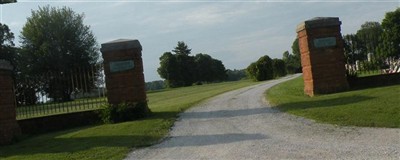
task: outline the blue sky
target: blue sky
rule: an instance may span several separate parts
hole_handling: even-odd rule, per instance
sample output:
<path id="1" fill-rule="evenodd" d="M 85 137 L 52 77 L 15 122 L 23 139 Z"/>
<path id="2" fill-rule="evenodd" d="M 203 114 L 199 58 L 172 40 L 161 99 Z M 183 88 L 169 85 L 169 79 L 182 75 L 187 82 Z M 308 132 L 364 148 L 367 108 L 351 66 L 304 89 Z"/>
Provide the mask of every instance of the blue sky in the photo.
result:
<path id="1" fill-rule="evenodd" d="M 19 36 L 27 17 L 31 16 L 31 10 L 37 10 L 39 6 L 68 6 L 78 13 L 85 13 L 84 23 L 90 26 L 100 44 L 120 38 L 131 39 L 138 39 L 143 47 L 143 56 L 145 75 L 145 81 L 161 80 L 156 71 L 159 66 L 159 58 L 164 52 L 173 50 L 178 41 L 185 41 L 192 50 L 192 54 L 205 53 L 222 61 L 227 69 L 243 69 L 263 55 L 268 55 L 273 58 L 282 58 L 282 53 L 287 50 L 291 53 L 291 45 L 296 36 L 295 27 L 303 21 L 315 17 L 339 17 L 342 22 L 342 34 L 355 33 L 365 21 L 376 21 L 381 22 L 386 12 L 393 11 L 400 6 L 400 0 L 378 0 L 336 1 L 332 0 L 326 1 L 306 0 L 242 1 L 170 1 L 165 0 L 153 1 L 143 1 L 125 0 L 121 1 L 83 0 L 66 1 L 52 0 L 44 1 L 18 0 L 18 3 L 2 5 L 0 20 L 9 26 L 16 36 L 16 45 L 20 41 Z"/>

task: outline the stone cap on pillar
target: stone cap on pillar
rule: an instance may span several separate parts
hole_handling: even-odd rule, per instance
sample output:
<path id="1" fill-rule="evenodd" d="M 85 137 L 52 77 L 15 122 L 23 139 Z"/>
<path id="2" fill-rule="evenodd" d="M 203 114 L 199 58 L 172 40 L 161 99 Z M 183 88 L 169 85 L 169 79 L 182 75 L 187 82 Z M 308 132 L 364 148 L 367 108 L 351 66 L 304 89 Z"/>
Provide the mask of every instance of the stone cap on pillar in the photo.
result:
<path id="1" fill-rule="evenodd" d="M 13 67 L 10 62 L 6 60 L 0 59 L 0 70 L 13 70 Z"/>
<path id="2" fill-rule="evenodd" d="M 117 50 L 134 49 L 138 49 L 142 50 L 142 47 L 139 41 L 135 39 L 119 39 L 112 41 L 101 44 L 101 52 L 113 51 Z"/>
<path id="3" fill-rule="evenodd" d="M 332 26 L 340 26 L 341 24 L 341 22 L 338 17 L 316 17 L 309 20 L 307 20 L 299 24 L 296 29 L 296 32 L 303 31 L 301 30 L 307 29 L 320 28 Z"/>

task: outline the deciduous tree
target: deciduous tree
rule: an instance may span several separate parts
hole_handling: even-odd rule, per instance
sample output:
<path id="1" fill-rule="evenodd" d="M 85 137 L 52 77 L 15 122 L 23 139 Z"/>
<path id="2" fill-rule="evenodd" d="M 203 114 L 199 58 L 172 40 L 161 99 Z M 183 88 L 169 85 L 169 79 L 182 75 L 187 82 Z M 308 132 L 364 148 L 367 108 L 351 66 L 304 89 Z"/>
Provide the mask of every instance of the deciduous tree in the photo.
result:
<path id="1" fill-rule="evenodd" d="M 383 33 L 382 34 L 381 42 L 378 47 L 377 51 L 379 55 L 380 58 L 391 57 L 400 57 L 400 8 L 397 8 L 395 11 L 386 13 L 385 17 L 382 22 Z"/>
<path id="2" fill-rule="evenodd" d="M 365 48 L 366 54 L 365 52 L 365 57 L 367 53 L 375 53 L 375 51 L 377 47 L 380 42 L 381 37 L 383 30 L 379 22 L 366 22 L 360 26 L 362 27 L 357 31 L 356 35 Z"/>
<path id="3" fill-rule="evenodd" d="M 14 66 L 15 65 L 16 57 L 16 51 L 15 46 L 13 42 L 14 38 L 14 34 L 12 33 L 7 25 L 3 24 L 0 23 L 0 59 L 4 59 L 11 62 Z"/>
<path id="4" fill-rule="evenodd" d="M 271 58 L 269 56 L 265 55 L 266 56 L 261 57 L 255 62 L 250 64 L 247 68 L 247 72 L 252 79 L 256 81 L 262 81 L 267 80 L 275 78 L 274 77 L 273 63 Z"/>
<path id="5" fill-rule="evenodd" d="M 210 56 L 206 54 L 200 54 L 202 53 L 195 55 L 195 60 L 197 73 L 196 80 L 199 82 L 210 82 L 221 81 L 225 80 L 227 76 L 225 68 L 221 61 L 214 59 Z"/>
<path id="6" fill-rule="evenodd" d="M 363 42 L 359 39 L 357 35 L 353 34 L 348 34 L 343 36 L 344 42 L 344 50 L 345 56 L 347 63 L 349 63 L 353 64 L 358 60 L 363 60 L 367 58 L 366 52 L 366 48 Z"/>
<path id="7" fill-rule="evenodd" d="M 226 71 L 224 66 L 220 60 L 214 59 L 210 56 L 206 54 L 198 54 L 195 56 L 190 56 L 191 49 L 183 42 L 181 40 L 177 45 L 174 50 L 171 50 L 177 54 L 169 52 L 164 53 L 160 58 L 160 66 L 158 70 L 159 75 L 166 80 L 166 84 L 170 87 L 174 87 L 189 86 L 196 82 L 211 82 L 222 81 L 227 78 Z"/>
<path id="8" fill-rule="evenodd" d="M 285 76 L 287 74 L 285 62 L 281 59 L 278 59 L 276 58 L 272 60 L 273 66 L 273 68 L 274 78 L 279 77 Z"/>
<path id="9" fill-rule="evenodd" d="M 65 7 L 60 8 L 45 6 L 33 11 L 31 17 L 27 18 L 27 22 L 23 27 L 21 34 L 21 60 L 18 62 L 21 69 L 21 73 L 27 75 L 42 75 L 49 72 L 60 74 L 68 73 L 75 68 L 89 68 L 98 62 L 98 45 L 94 35 L 89 26 L 83 24 L 84 15 L 75 13 L 72 9 Z M 48 95 L 56 100 L 65 101 L 70 100 L 71 89 L 68 89 L 66 85 L 54 86 L 54 80 L 50 79 L 44 86 Z M 94 77 L 90 78 L 86 78 L 86 87 L 90 88 L 94 86 Z M 61 89 L 62 95 L 57 94 Z M 59 90 L 54 91 L 55 87 Z"/>

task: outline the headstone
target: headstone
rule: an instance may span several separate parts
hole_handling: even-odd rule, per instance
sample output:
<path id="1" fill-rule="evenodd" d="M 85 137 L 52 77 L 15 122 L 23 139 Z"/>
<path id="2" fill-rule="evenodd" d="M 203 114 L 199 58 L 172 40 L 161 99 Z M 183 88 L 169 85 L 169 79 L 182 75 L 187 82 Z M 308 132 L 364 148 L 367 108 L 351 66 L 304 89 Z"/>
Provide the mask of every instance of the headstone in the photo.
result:
<path id="1" fill-rule="evenodd" d="M 356 71 L 359 71 L 360 69 L 360 61 L 358 60 L 357 59 L 355 63 Z"/>
<path id="2" fill-rule="evenodd" d="M 368 62 L 371 62 L 372 61 L 373 53 L 369 53 L 368 52 L 367 57 Z"/>
<path id="3" fill-rule="evenodd" d="M 14 83 L 13 81 L 12 74 L 13 67 L 9 62 L 4 60 L 0 60 L 0 116 L 0 145 L 10 144 L 16 136 L 18 136 L 22 133 L 16 119 L 16 112 L 15 95 L 13 87 Z"/>
<path id="4" fill-rule="evenodd" d="M 317 17 L 303 22 L 297 26 L 297 31 L 299 42 L 299 46 L 301 54 L 301 60 L 304 83 L 304 92 L 310 96 L 314 96 L 314 94 L 331 93 L 345 90 L 349 88 L 345 74 L 346 74 L 343 47 L 343 42 L 340 30 L 341 23 L 337 17 Z"/>

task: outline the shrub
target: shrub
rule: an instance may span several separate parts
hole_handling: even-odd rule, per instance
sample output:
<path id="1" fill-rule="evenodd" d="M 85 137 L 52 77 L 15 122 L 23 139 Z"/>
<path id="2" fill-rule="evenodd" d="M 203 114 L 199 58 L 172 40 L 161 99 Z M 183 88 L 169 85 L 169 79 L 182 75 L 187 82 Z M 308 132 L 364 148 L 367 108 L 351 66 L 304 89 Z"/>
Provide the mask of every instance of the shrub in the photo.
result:
<path id="1" fill-rule="evenodd" d="M 99 111 L 99 115 L 101 119 L 104 123 L 115 123 L 133 120 L 135 119 L 142 118 L 146 116 L 150 113 L 150 110 L 148 109 L 147 102 L 139 102 L 137 103 L 122 103 L 117 105 L 113 105 L 111 104 L 105 105 L 104 109 L 103 109 Z"/>
<path id="2" fill-rule="evenodd" d="M 250 78 L 256 81 L 260 81 L 269 80 L 274 78 L 273 65 L 272 60 L 269 56 L 265 55 L 267 56 L 260 57 L 257 61 L 250 64 L 247 68 L 247 73 Z"/>

